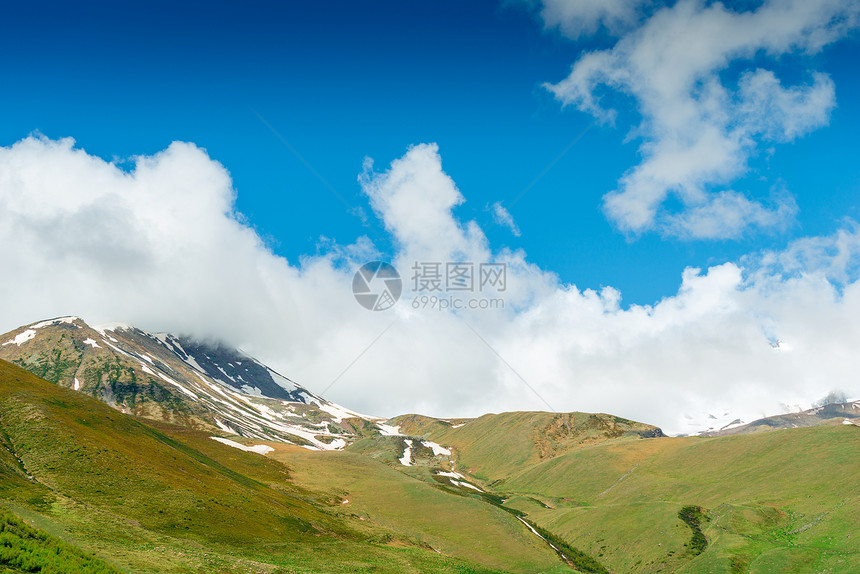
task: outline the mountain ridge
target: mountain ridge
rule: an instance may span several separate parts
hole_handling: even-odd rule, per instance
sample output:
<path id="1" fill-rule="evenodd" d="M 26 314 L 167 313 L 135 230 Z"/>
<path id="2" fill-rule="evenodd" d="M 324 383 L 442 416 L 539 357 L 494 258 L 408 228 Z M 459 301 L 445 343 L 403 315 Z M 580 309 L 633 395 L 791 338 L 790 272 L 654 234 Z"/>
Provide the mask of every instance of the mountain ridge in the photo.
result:
<path id="1" fill-rule="evenodd" d="M 360 414 L 326 400 L 242 352 L 217 343 L 207 343 L 165 333 L 155 334 L 121 323 L 91 326 L 77 316 L 65 316 L 29 324 L 0 336 L 0 357 L 16 364 L 51 382 L 89 394 L 125 413 L 212 431 L 268 440 L 284 441 L 319 450 L 340 449 L 366 433 L 380 431 L 376 425 L 385 419 Z"/>
<path id="2" fill-rule="evenodd" d="M 167 333 L 150 333 L 125 323 L 90 325 L 78 316 L 62 316 L 25 325 L 0 336 L 0 357 L 26 368 L 35 374 L 58 384 L 86 392 L 123 411 L 148 418 L 252 438 L 287 441 L 304 447 L 327 450 L 343 448 L 370 433 L 386 434 L 389 419 L 361 414 L 325 399 L 245 353 L 215 340 L 208 341 Z M 778 414 L 746 423 L 727 414 L 723 418 L 709 417 L 692 436 L 721 436 L 820 424 L 827 418 L 851 420 L 860 415 L 860 400 L 838 406 L 826 405 L 797 413 Z M 614 415 L 598 414 L 611 423 Z M 398 420 L 423 415 L 397 415 Z M 446 421 L 426 416 L 427 420 Z M 482 418 L 456 419 L 468 421 Z"/>
<path id="3" fill-rule="evenodd" d="M 715 437 L 754 433 L 780 429 L 797 428 L 830 424 L 854 424 L 860 426 L 860 401 L 849 401 L 840 403 L 829 403 L 811 408 L 803 411 L 787 413 L 760 418 L 748 423 L 737 421 L 718 430 L 701 433 L 702 436 Z"/>

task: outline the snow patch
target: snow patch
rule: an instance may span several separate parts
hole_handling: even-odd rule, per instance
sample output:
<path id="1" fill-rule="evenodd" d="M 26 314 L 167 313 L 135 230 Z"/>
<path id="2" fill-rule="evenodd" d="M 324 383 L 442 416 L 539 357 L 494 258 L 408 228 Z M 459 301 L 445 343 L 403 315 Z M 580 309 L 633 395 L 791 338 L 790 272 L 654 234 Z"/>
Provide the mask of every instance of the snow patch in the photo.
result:
<path id="1" fill-rule="evenodd" d="M 74 382 L 73 390 L 77 391 L 80 390 L 81 386 L 81 385 L 80 381 L 76 378 L 75 377 Z"/>
<path id="2" fill-rule="evenodd" d="M 567 559 L 567 557 L 563 554 L 561 552 L 555 545 L 544 537 L 527 522 L 521 517 L 517 516 L 516 518 L 526 526 L 533 534 L 537 536 L 543 540 L 554 550 L 559 553 Z"/>
<path id="3" fill-rule="evenodd" d="M 210 438 L 228 446 L 248 452 L 253 452 L 262 455 L 264 455 L 275 450 L 274 448 L 266 445 L 261 445 L 247 446 L 225 438 L 212 436 Z"/>
<path id="4" fill-rule="evenodd" d="M 425 440 L 421 442 L 424 446 L 433 450 L 434 456 L 444 455 L 449 456 L 451 455 L 451 451 L 434 442 Z"/>
<path id="5" fill-rule="evenodd" d="M 117 322 L 107 323 L 91 327 L 92 329 L 99 333 L 104 337 L 106 337 L 116 342 L 116 340 L 106 334 L 107 331 L 130 330 L 134 328 L 130 325 L 126 324 Z"/>
<path id="6" fill-rule="evenodd" d="M 202 373 L 206 372 L 200 365 L 192 355 L 186 354 L 186 358 L 183 359 L 184 362 Z"/>
<path id="7" fill-rule="evenodd" d="M 744 425 L 745 423 L 740 419 L 736 419 L 731 423 L 729 424 L 724 426 L 720 429 L 721 431 L 736 428 Z"/>
<path id="8" fill-rule="evenodd" d="M 479 492 L 484 492 L 484 491 L 477 487 L 469 483 L 457 480 L 451 480 L 451 482 L 457 485 L 475 490 Z"/>
<path id="9" fill-rule="evenodd" d="M 316 404 L 318 407 L 322 404 L 316 397 L 311 395 L 305 391 L 303 391 L 299 393 L 299 395 L 304 403 L 310 405 Z"/>
<path id="10" fill-rule="evenodd" d="M 90 338 L 88 338 L 82 342 L 85 343 L 83 344 L 89 345 L 93 348 L 101 348 L 96 341 Z"/>
<path id="11" fill-rule="evenodd" d="M 404 466 L 412 466 L 411 461 L 411 454 L 412 440 L 408 439 L 403 440 L 407 445 L 404 450 L 404 454 L 399 460 L 400 464 Z"/>
<path id="12" fill-rule="evenodd" d="M 383 436 L 401 436 L 399 426 L 394 426 L 386 425 L 381 423 L 377 423 L 377 427 Z"/>
<path id="13" fill-rule="evenodd" d="M 276 384 L 288 391 L 292 392 L 299 388 L 297 384 L 276 372 L 266 366 L 268 372 Z M 241 366 L 241 361 L 236 363 Z"/>
<path id="14" fill-rule="evenodd" d="M 283 416 L 267 406 L 254 403 L 246 403 L 254 408 L 265 418 L 270 421 L 277 421 L 277 419 L 283 419 Z M 319 423 L 323 425 L 326 423 Z"/>
<path id="15" fill-rule="evenodd" d="M 450 472 L 442 471 L 438 471 L 436 474 L 440 476 L 443 476 L 451 478 L 456 478 L 465 479 L 466 477 L 461 474 L 454 471 Z"/>
<path id="16" fill-rule="evenodd" d="M 716 411 L 716 415 L 712 413 L 701 412 L 694 414 L 685 414 L 686 423 L 686 427 L 682 433 L 684 435 L 693 435 L 730 429 L 742 425 L 742 420 L 751 420 L 757 417 L 746 417 L 738 416 L 734 413 L 723 411 Z"/>
<path id="17" fill-rule="evenodd" d="M 236 434 L 236 432 L 231 428 L 216 418 L 215 421 L 216 425 L 223 431 L 228 432 L 232 434 Z"/>
<path id="18" fill-rule="evenodd" d="M 34 338 L 36 334 L 36 331 L 31 329 L 27 329 L 10 340 L 2 344 L 2 346 L 13 344 L 19 347 L 24 343 Z"/>
<path id="19" fill-rule="evenodd" d="M 114 345 L 106 342 L 107 345 L 116 351 L 122 354 L 132 358 L 135 359 L 139 358 Z"/>
<path id="20" fill-rule="evenodd" d="M 72 324 L 74 321 L 80 318 L 73 316 L 68 316 L 66 317 L 61 317 L 49 320 L 43 321 L 34 325 L 29 328 L 33 329 L 39 329 L 60 323 Z"/>
<path id="21" fill-rule="evenodd" d="M 339 438 L 332 441 L 325 450 L 339 450 L 345 447 L 347 443 L 344 439 Z"/>
<path id="22" fill-rule="evenodd" d="M 190 397 L 195 400 L 200 400 L 197 396 L 182 385 L 173 380 L 160 372 L 155 374 L 164 380 L 169 383 L 175 386 L 182 392 Z"/>
<path id="23" fill-rule="evenodd" d="M 332 415 L 334 423 L 340 423 L 345 418 L 367 418 L 360 414 L 340 406 L 333 403 L 326 403 L 319 406 L 320 409 Z"/>

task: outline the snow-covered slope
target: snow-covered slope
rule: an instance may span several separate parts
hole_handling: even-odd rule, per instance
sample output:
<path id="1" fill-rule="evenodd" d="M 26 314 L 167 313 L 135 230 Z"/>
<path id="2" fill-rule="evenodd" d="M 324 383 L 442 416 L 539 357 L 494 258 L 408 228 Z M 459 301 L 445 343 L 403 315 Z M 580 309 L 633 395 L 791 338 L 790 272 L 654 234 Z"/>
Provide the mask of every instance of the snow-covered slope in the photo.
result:
<path id="1" fill-rule="evenodd" d="M 201 342 L 165 333 L 153 334 L 119 323 L 91 327 L 79 317 L 61 317 L 22 327 L 0 337 L 0 358 L 13 362 L 50 381 L 95 396 L 121 411 L 152 419 L 252 438 L 289 442 L 313 449 L 341 449 L 361 436 L 378 431 L 383 419 L 361 415 L 324 399 L 238 350 L 219 344 Z"/>
<path id="2" fill-rule="evenodd" d="M 737 424 L 702 433 L 707 436 L 722 436 L 751 433 L 779 429 L 815 426 L 825 424 L 856 424 L 860 427 L 860 401 L 827 404 L 803 411 L 795 412 L 760 418 L 746 424 Z"/>
<path id="3" fill-rule="evenodd" d="M 686 414 L 682 420 L 680 436 L 699 435 L 730 429 L 740 426 L 750 419 L 736 413 L 717 410 L 707 412 L 699 412 L 692 414 Z"/>

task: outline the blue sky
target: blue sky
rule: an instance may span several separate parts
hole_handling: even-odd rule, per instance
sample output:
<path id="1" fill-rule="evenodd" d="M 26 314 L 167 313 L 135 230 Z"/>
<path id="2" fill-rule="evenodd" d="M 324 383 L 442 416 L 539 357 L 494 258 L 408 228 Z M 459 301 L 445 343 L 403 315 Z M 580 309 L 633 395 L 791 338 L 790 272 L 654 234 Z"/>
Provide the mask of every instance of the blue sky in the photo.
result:
<path id="1" fill-rule="evenodd" d="M 8 5 L 0 27 L 2 91 L 0 95 L 0 144 L 8 146 L 36 130 L 50 138 L 74 137 L 79 148 L 108 160 L 155 153 L 176 140 L 194 142 L 229 170 L 238 193 L 237 208 L 276 252 L 292 261 L 317 252 L 321 235 L 346 245 L 368 229 L 254 114 L 259 113 L 350 205 L 371 211 L 356 179 L 367 156 L 382 169 L 414 144 L 438 142 L 445 171 L 454 179 L 467 201 L 455 210 L 461 220 L 478 220 L 494 245 L 525 249 L 531 262 L 582 288 L 612 285 L 622 292 L 625 303 L 651 303 L 676 292 L 683 268 L 735 260 L 747 253 L 784 246 L 794 237 L 832 233 L 844 217 L 859 219 L 857 200 L 860 195 L 860 146 L 855 131 L 860 122 L 860 81 L 856 72 L 856 32 L 813 55 L 795 54 L 763 59 L 787 84 L 807 82 L 810 69 L 828 73 L 835 85 L 837 105 L 825 125 L 791 142 L 759 148 L 749 161 L 749 171 L 731 182 L 733 187 L 764 198 L 773 187 L 783 188 L 797 200 L 798 214 L 781 229 L 750 230 L 733 239 L 678 239 L 656 231 L 626 234 L 601 211 L 602 198 L 641 159 L 637 138 L 625 139 L 641 119 L 635 101 L 621 94 L 617 125 L 593 125 L 593 116 L 560 103 L 542 84 L 560 82 L 584 51 L 610 48 L 616 40 L 604 31 L 574 40 L 545 27 L 534 5 L 491 2 L 250 2 L 241 7 L 227 2 L 69 5 L 36 2 Z M 586 133 L 510 209 L 522 236 L 494 223 L 490 205 L 515 199 L 586 129 Z M 722 72 L 729 83 L 735 71 L 730 67 Z M 372 215 L 368 225 L 382 228 Z"/>

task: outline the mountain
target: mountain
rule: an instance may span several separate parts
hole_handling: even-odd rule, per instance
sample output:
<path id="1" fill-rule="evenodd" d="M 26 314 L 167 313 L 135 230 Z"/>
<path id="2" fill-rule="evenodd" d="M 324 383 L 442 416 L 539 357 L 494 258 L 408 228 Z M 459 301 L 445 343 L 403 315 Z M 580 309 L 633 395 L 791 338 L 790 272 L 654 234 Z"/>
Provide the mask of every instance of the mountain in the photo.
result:
<path id="1" fill-rule="evenodd" d="M 80 318 L 71 316 L 42 321 L 21 327 L 0 337 L 0 358 L 21 366 L 38 376 L 62 386 L 83 392 L 99 399 L 120 411 L 149 419 L 177 423 L 185 426 L 247 437 L 288 442 L 309 448 L 327 450 L 340 449 L 368 432 L 378 432 L 377 424 L 383 419 L 358 414 L 320 397 L 240 351 L 215 343 L 207 343 L 163 333 L 152 334 L 124 324 L 90 326 Z"/>
<path id="2" fill-rule="evenodd" d="M 830 403 L 800 412 L 789 413 L 762 418 L 746 424 L 739 421 L 716 430 L 703 433 L 704 436 L 725 436 L 754 433 L 778 429 L 796 428 L 832 424 L 855 424 L 860 426 L 860 401 L 840 403 Z"/>
<path id="3" fill-rule="evenodd" d="M 0 505 L 42 530 L 128 573 L 183 572 L 421 572 L 680 573 L 859 572 L 860 556 L 856 550 L 860 511 L 860 432 L 855 425 L 860 404 L 846 403 L 756 422 L 730 436 L 665 437 L 658 427 L 603 413 L 511 412 L 466 419 L 438 419 L 410 413 L 385 421 L 356 414 L 324 400 L 235 349 L 117 325 L 91 327 L 73 316 L 27 325 L 0 338 L 0 352 L 28 370 L 0 360 Z"/>
<path id="4" fill-rule="evenodd" d="M 532 524 L 600 562 L 608 571 L 629 573 L 668 572 L 695 574 L 706 572 L 720 573 L 823 572 L 851 574 L 860 571 L 856 540 L 860 530 L 860 492 L 857 487 L 860 474 L 860 430 L 853 424 L 843 424 L 844 405 L 820 409 L 818 416 L 839 415 L 829 424 L 719 437 L 658 437 L 655 428 L 607 415 L 580 413 L 505 413 L 470 419 L 442 420 L 410 415 L 388 421 L 416 439 L 438 442 L 450 449 L 455 464 L 450 474 L 439 473 L 436 479 L 467 482 L 509 510 L 521 512 Z M 349 447 L 373 453 L 367 446 L 379 438 L 364 438 Z"/>
<path id="5" fill-rule="evenodd" d="M 310 450 L 280 442 L 266 441 L 285 461 L 228 446 L 211 439 L 208 432 L 132 417 L 83 393 L 46 381 L 0 359 L 0 572 L 38 572 L 38 562 L 28 562 L 24 570 L 9 568 L 19 561 L 54 549 L 54 555 L 97 556 L 112 567 L 130 574 L 252 572 L 256 574 L 315 573 L 385 573 L 500 574 L 504 572 L 570 572 L 553 550 L 528 531 L 509 513 L 474 499 L 448 492 L 370 458 L 346 452 Z M 16 527 L 22 517 L 29 526 L 12 539 L 4 523 Z M 21 536 L 37 537 L 22 549 Z M 2 507 L 19 517 L 6 520 Z M 52 543 L 47 535 L 63 540 L 66 544 Z"/>
<path id="6" fill-rule="evenodd" d="M 568 452 L 607 441 L 665 437 L 661 428 L 605 414 L 583 413 L 511 412 L 513 413 L 490 414 L 474 419 L 461 419 L 443 420 L 414 415 L 396 417 L 388 422 L 406 435 L 427 438 L 450 447 L 456 451 L 458 464 L 472 473 L 480 475 L 484 481 L 493 482 L 516 470 L 545 460 L 549 460 Z"/>

